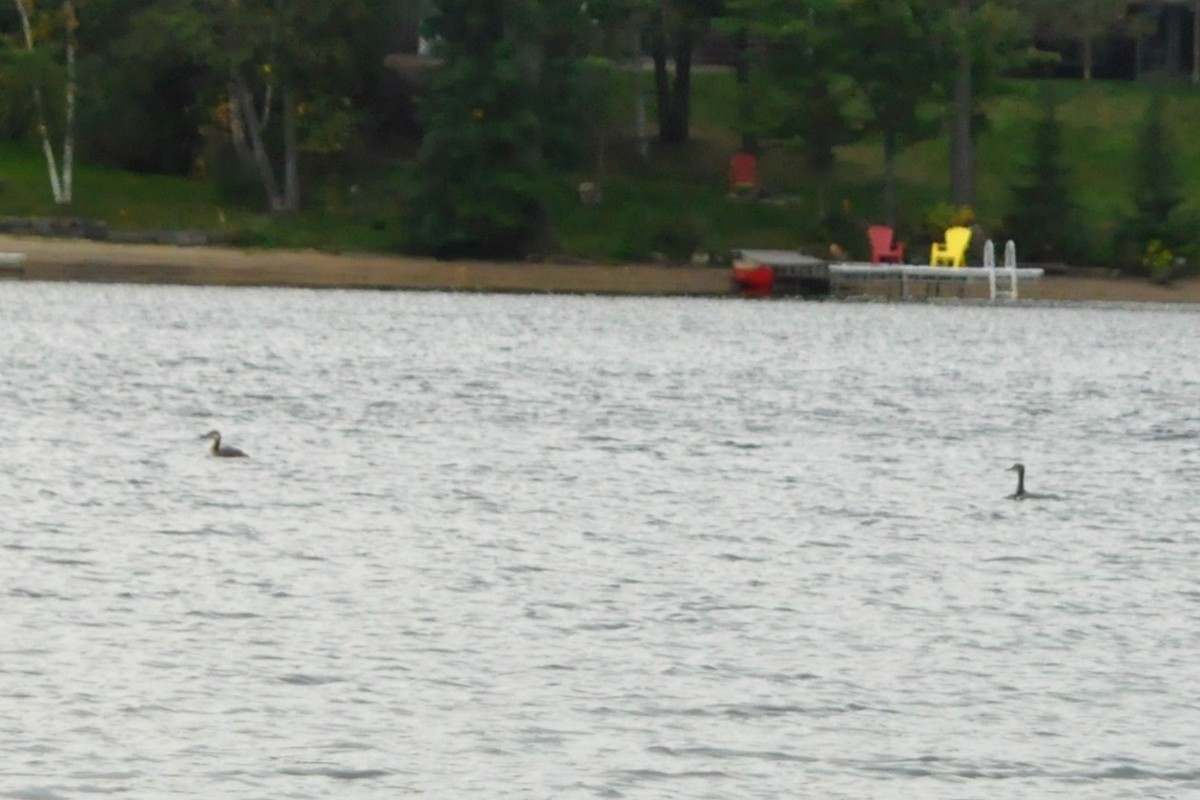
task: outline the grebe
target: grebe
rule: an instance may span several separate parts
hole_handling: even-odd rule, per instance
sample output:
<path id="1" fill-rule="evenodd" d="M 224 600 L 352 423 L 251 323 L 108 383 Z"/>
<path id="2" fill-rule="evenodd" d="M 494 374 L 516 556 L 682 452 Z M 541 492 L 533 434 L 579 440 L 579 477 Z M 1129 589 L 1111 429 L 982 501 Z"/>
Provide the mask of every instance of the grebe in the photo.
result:
<path id="1" fill-rule="evenodd" d="M 203 439 L 210 439 L 212 443 L 209 449 L 210 455 L 216 457 L 248 457 L 247 453 L 235 447 L 229 446 L 222 446 L 220 433 L 216 430 L 213 430 L 201 437 Z"/>
<path id="2" fill-rule="evenodd" d="M 1027 492 L 1024 486 L 1025 466 L 1018 462 L 1009 467 L 1007 471 L 1016 471 L 1018 481 L 1015 493 L 1008 496 L 1008 499 L 1018 500 L 1035 499 L 1059 499 L 1057 495 Z"/>

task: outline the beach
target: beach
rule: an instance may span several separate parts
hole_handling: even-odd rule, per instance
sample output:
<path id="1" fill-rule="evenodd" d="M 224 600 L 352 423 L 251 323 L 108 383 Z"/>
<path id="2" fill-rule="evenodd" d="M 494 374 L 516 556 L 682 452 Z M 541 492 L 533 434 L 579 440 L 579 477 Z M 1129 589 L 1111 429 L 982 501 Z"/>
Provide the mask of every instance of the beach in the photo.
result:
<path id="1" fill-rule="evenodd" d="M 9 270 L 10 277 L 35 281 L 75 281 L 121 283 L 376 289 L 682 296 L 730 296 L 738 294 L 728 267 L 648 264 L 607 265 L 521 262 L 441 261 L 430 258 L 374 254 L 338 254 L 307 250 L 252 250 L 229 247 L 123 244 L 86 240 L 4 236 L 0 236 L 0 252 L 25 253 L 26 260 L 19 270 Z M 1085 275 L 1048 275 L 1027 295 L 1028 299 L 1058 301 L 1184 303 L 1200 303 L 1200 279 L 1191 278 L 1160 286 L 1144 279 L 1098 275 L 1094 270 Z"/>

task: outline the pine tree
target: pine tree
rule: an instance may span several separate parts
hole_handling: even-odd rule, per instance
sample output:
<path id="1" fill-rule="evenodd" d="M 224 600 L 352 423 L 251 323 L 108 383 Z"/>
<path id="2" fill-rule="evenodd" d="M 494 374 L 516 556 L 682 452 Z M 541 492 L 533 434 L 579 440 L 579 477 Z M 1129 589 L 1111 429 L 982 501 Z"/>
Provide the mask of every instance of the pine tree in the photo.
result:
<path id="1" fill-rule="evenodd" d="M 1072 254 L 1075 244 L 1074 208 L 1069 185 L 1070 175 L 1062 160 L 1062 126 L 1057 114 L 1057 100 L 1047 87 L 1042 94 L 1042 114 L 1034 125 L 1029 162 L 1024 181 L 1012 187 L 1013 207 L 1005 221 L 1008 235 L 1016 241 L 1019 252 L 1031 261 L 1051 261 L 1064 260 Z"/>
<path id="2" fill-rule="evenodd" d="M 1152 97 L 1137 142 L 1133 194 L 1135 209 L 1134 226 L 1145 244 L 1156 238 L 1170 245 L 1174 245 L 1171 227 L 1171 217 L 1184 198 L 1179 173 L 1176 168 L 1176 147 L 1165 120 L 1165 96 L 1157 91 Z"/>

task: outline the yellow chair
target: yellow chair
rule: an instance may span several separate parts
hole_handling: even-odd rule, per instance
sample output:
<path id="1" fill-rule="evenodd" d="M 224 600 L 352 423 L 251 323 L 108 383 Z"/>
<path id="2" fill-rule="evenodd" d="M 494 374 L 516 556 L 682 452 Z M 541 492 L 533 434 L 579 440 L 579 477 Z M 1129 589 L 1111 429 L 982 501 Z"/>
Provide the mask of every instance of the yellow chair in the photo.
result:
<path id="1" fill-rule="evenodd" d="M 949 266 L 958 267 L 965 267 L 965 254 L 971 238 L 971 230 L 966 227 L 956 226 L 947 229 L 945 233 L 945 244 L 934 243 L 931 249 L 930 264 L 934 266 L 945 264 Z"/>

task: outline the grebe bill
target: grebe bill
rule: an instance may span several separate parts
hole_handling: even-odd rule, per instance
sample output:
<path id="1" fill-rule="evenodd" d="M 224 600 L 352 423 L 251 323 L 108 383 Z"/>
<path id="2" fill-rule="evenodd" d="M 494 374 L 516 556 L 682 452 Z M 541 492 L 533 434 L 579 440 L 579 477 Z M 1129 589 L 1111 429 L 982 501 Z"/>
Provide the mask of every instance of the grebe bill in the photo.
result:
<path id="1" fill-rule="evenodd" d="M 200 438 L 203 439 L 210 439 L 212 443 L 209 448 L 209 455 L 216 457 L 225 457 L 229 458 L 244 457 L 248 457 L 247 453 L 235 447 L 221 444 L 221 434 L 216 430 L 212 430 Z"/>

